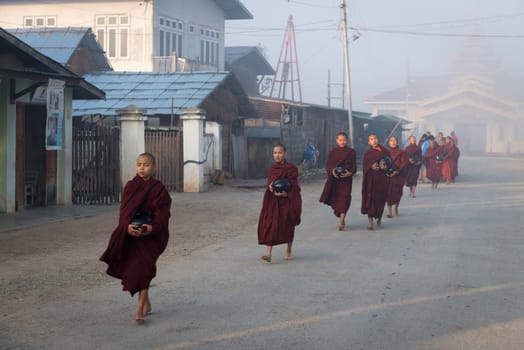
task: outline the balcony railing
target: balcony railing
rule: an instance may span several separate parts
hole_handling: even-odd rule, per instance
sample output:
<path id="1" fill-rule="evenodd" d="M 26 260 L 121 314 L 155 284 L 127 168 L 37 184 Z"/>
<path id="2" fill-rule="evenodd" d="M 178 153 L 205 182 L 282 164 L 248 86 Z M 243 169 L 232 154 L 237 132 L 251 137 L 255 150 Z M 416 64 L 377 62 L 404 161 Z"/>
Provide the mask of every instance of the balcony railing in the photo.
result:
<path id="1" fill-rule="evenodd" d="M 186 58 L 182 58 L 176 57 L 175 55 L 170 56 L 153 56 L 153 72 L 183 72 L 206 71 L 215 71 L 219 70 L 218 64 L 214 65 L 209 65 L 201 64 L 198 59 L 196 60 Z"/>

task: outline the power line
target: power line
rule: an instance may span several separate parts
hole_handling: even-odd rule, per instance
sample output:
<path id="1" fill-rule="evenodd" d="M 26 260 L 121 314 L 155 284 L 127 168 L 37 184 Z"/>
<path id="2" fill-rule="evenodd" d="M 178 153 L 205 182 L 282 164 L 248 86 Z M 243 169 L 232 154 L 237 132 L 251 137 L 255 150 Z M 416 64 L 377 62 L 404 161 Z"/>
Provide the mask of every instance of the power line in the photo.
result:
<path id="1" fill-rule="evenodd" d="M 411 35 L 415 36 L 452 37 L 475 38 L 524 38 L 524 34 L 481 34 L 449 33 L 427 32 L 410 31 L 394 30 L 385 30 L 369 28 L 358 27 L 354 27 L 350 26 L 348 29 L 364 32 L 366 31 L 370 32 L 374 32 L 388 34 L 392 34 Z"/>
<path id="2" fill-rule="evenodd" d="M 508 14 L 502 15 L 493 16 L 470 18 L 469 19 L 451 20 L 439 21 L 423 23 L 415 24 L 386 25 L 380 26 L 374 26 L 375 29 L 382 28 L 380 29 L 389 28 L 393 28 L 416 27 L 429 26 L 447 24 L 458 24 L 462 25 L 473 24 L 478 24 L 482 22 L 492 22 L 494 21 L 508 18 L 524 16 L 524 11 L 519 13 Z"/>
<path id="3" fill-rule="evenodd" d="M 288 0 L 288 2 L 311 7 L 320 8 L 324 8 L 329 9 L 338 8 L 338 6 L 327 6 L 315 4 L 309 3 L 308 2 L 292 0 Z"/>

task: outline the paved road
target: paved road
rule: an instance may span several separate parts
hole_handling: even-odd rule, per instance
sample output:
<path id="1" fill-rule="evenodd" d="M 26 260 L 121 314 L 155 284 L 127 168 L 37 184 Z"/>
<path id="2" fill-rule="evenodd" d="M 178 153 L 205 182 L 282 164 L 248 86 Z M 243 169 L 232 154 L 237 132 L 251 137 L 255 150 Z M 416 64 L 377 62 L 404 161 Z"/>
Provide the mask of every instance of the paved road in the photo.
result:
<path id="1" fill-rule="evenodd" d="M 348 231 L 336 231 L 336 220 L 327 207 L 318 203 L 321 182 L 303 185 L 304 209 L 302 225 L 297 229 L 294 261 L 283 261 L 284 247 L 276 247 L 272 264 L 263 263 L 259 258 L 264 249 L 256 244 L 256 211 L 244 234 L 206 247 L 186 256 L 178 256 L 161 268 L 152 291 L 154 314 L 142 328 L 129 320 L 136 302 L 120 291 L 117 283 L 82 292 L 11 315 L 3 315 L 0 332 L 7 348 L 100 349 L 394 349 L 402 350 L 435 349 L 524 349 L 524 237 L 524 159 L 463 157 L 458 184 L 432 191 L 428 185 L 419 186 L 416 199 L 404 198 L 400 208 L 401 216 L 385 220 L 383 230 L 371 232 L 365 230 L 367 218 L 359 214 L 360 200 L 360 178 L 356 182 Z M 35 315 L 26 328 L 17 323 L 23 314 Z M 261 196 L 261 191 L 254 191 L 251 196 Z"/>

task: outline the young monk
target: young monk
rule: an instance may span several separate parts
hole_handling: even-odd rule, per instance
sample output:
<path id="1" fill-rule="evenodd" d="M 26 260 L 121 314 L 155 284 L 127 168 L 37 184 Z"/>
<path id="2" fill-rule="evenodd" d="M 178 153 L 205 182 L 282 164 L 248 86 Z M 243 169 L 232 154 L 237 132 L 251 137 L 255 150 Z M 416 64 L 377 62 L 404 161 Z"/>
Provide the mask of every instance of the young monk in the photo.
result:
<path id="1" fill-rule="evenodd" d="M 442 163 L 441 157 L 442 149 L 437 143 L 434 139 L 430 139 L 430 144 L 424 156 L 426 163 L 427 171 L 427 178 L 431 180 L 432 184 L 432 189 L 436 190 L 440 181 L 441 177 L 442 169 L 441 171 Z"/>
<path id="2" fill-rule="evenodd" d="M 330 205 L 334 212 L 334 216 L 339 217 L 338 229 L 341 231 L 344 230 L 346 224 L 345 219 L 351 203 L 352 195 L 352 178 L 357 169 L 356 160 L 356 152 L 351 148 L 347 146 L 348 136 L 343 132 L 339 132 L 336 137 L 336 141 L 337 147 L 333 148 L 329 153 L 326 165 L 327 178 L 319 201 L 327 205 Z M 338 175 L 335 170 L 338 166 L 345 169 L 344 173 Z"/>
<path id="3" fill-rule="evenodd" d="M 420 168 L 422 164 L 422 154 L 419 146 L 417 145 L 415 136 L 409 136 L 409 145 L 405 149 L 406 157 L 408 161 L 406 168 L 406 186 L 410 188 L 410 197 L 415 199 L 415 193 L 417 185 Z"/>
<path id="4" fill-rule="evenodd" d="M 392 165 L 395 169 L 392 173 L 388 174 L 388 183 L 387 206 L 387 218 L 393 218 L 392 208 L 394 207 L 394 213 L 397 217 L 399 214 L 398 208 L 401 199 L 406 178 L 406 170 L 407 162 L 406 153 L 398 145 L 397 137 L 393 136 L 388 140 L 389 151 L 392 161 Z"/>
<path id="5" fill-rule="evenodd" d="M 148 153 L 143 153 L 138 156 L 136 166 L 137 175 L 125 185 L 120 208 L 119 222 L 111 237 L 107 249 L 99 259 L 108 264 L 107 273 L 111 276 L 122 280 L 123 290 L 130 292 L 131 296 L 138 292 L 138 304 L 134 320 L 139 324 L 144 324 L 144 317 L 151 313 L 152 308 L 148 293 L 151 281 L 156 275 L 156 262 L 158 258 L 165 249 L 169 238 L 168 226 L 170 215 L 171 196 L 161 182 L 153 178 L 156 168 L 154 155 Z M 137 212 L 151 219 L 149 223 L 139 225 L 131 223 Z"/>
<path id="6" fill-rule="evenodd" d="M 258 240 L 260 245 L 266 245 L 266 254 L 260 258 L 267 262 L 271 262 L 272 252 L 273 245 L 287 244 L 285 259 L 292 260 L 292 245 L 294 238 L 295 226 L 300 224 L 301 211 L 302 207 L 301 190 L 298 181 L 298 170 L 296 166 L 286 160 L 286 150 L 283 145 L 277 144 L 273 149 L 273 154 L 274 164 L 270 167 L 268 177 L 266 190 L 264 194 L 262 208 L 259 219 L 258 226 Z M 275 191 L 272 184 L 278 179 L 287 179 L 291 185 L 290 191 L 280 193 Z"/>
<path id="7" fill-rule="evenodd" d="M 446 182 L 447 186 L 448 185 L 455 182 L 455 177 L 457 173 L 457 162 L 459 154 L 458 148 L 455 145 L 451 136 L 447 136 L 445 139 L 444 153 L 442 165 L 442 177 Z"/>
<path id="8" fill-rule="evenodd" d="M 368 215 L 368 230 L 374 230 L 374 225 L 373 218 L 377 219 L 377 228 L 381 228 L 381 220 L 383 213 L 387 195 L 388 187 L 386 172 L 381 170 L 378 164 L 379 160 L 390 155 L 386 148 L 380 145 L 376 134 L 372 133 L 368 135 L 369 149 L 365 152 L 363 160 L 362 204 L 360 213 Z"/>

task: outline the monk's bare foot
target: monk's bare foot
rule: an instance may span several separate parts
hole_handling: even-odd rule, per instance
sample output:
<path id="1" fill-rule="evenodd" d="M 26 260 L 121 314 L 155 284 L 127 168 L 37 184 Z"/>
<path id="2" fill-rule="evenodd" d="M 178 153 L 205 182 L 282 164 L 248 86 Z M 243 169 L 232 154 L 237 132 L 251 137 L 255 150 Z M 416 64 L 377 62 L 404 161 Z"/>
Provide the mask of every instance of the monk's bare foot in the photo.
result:
<path id="1" fill-rule="evenodd" d="M 142 309 L 142 313 L 144 317 L 148 316 L 152 314 L 152 308 L 150 302 L 146 303 Z"/>
<path id="2" fill-rule="evenodd" d="M 295 258 L 291 255 L 286 255 L 284 259 L 288 261 L 292 260 Z"/>
<path id="3" fill-rule="evenodd" d="M 139 325 L 143 325 L 145 322 L 144 315 L 141 307 L 139 307 L 135 315 L 135 322 Z"/>
<path id="4" fill-rule="evenodd" d="M 271 255 L 265 255 L 261 256 L 261 259 L 269 263 L 271 262 Z"/>
<path id="5" fill-rule="evenodd" d="M 376 224 L 376 228 L 379 229 L 383 228 L 382 227 L 381 221 L 379 219 Z"/>
<path id="6" fill-rule="evenodd" d="M 395 209 L 395 213 L 394 211 L 395 215 L 395 216 L 399 216 L 399 211 L 397 206 Z"/>

